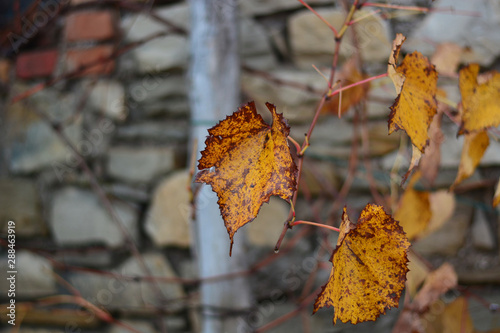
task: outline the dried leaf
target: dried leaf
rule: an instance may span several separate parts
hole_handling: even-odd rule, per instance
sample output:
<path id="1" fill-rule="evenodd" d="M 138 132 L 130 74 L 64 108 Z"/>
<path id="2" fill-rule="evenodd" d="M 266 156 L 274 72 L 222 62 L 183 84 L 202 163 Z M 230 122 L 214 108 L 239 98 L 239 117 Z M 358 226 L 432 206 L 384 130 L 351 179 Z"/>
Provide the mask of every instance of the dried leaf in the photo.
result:
<path id="1" fill-rule="evenodd" d="M 357 224 L 352 224 L 349 219 L 345 207 L 343 212 L 341 230 L 337 247 L 333 253 L 331 259 L 333 267 L 328 281 L 317 298 L 314 307 L 314 312 L 323 307 L 335 306 L 334 323 L 339 319 L 344 322 L 350 321 L 354 324 L 365 321 L 374 320 L 388 308 L 398 306 L 398 302 L 405 283 L 408 270 L 407 251 L 410 245 L 400 225 L 380 206 L 368 204 L 362 212 Z"/>
<path id="2" fill-rule="evenodd" d="M 399 96 L 405 79 L 404 75 L 403 75 L 396 70 L 397 62 L 402 45 L 407 38 L 403 35 L 398 33 L 395 38 L 392 45 L 392 51 L 389 58 L 388 65 L 388 75 L 391 79 L 395 86 L 396 92 Z"/>
<path id="3" fill-rule="evenodd" d="M 409 239 L 414 239 L 424 231 L 428 225 L 432 215 L 430 208 L 429 193 L 425 191 L 418 191 L 414 189 L 415 184 L 417 183 L 421 176 L 421 172 L 416 172 L 411 178 L 407 187 L 401 199 L 397 210 L 394 217 L 398 220 L 406 233 Z"/>
<path id="4" fill-rule="evenodd" d="M 428 143 L 428 128 L 437 110 L 437 103 L 435 97 L 437 89 L 437 73 L 426 57 L 416 51 L 414 53 L 407 55 L 400 66 L 396 68 L 397 72 L 403 75 L 405 79 L 400 93 L 391 107 L 391 112 L 389 118 L 389 135 L 397 130 L 403 129 L 408 135 L 415 146 L 422 152 Z"/>
<path id="5" fill-rule="evenodd" d="M 404 308 L 401 312 L 395 325 L 393 326 L 392 333 L 425 333 L 424 325 L 421 320 L 420 315 L 406 308 Z"/>
<path id="6" fill-rule="evenodd" d="M 272 195 L 278 196 L 289 202 L 296 188 L 297 169 L 292 157 L 287 141 L 287 137 L 290 129 L 282 114 L 277 114 L 274 104 L 265 103 L 273 117 L 272 127 L 265 123 L 261 116 L 257 114 L 254 102 L 250 102 L 209 130 L 209 135 L 205 141 L 206 147 L 199 162 L 198 169 L 204 169 L 196 175 L 195 181 L 209 184 L 217 194 L 219 207 L 231 240 L 231 248 L 233 243 L 233 236 L 238 229 L 255 218 L 264 202 L 268 202 Z"/>
<path id="7" fill-rule="evenodd" d="M 427 311 L 438 301 L 439 297 L 449 290 L 456 287 L 458 279 L 453 267 L 449 263 L 445 263 L 440 267 L 427 275 L 424 285 L 416 295 L 412 303 L 406 304 L 393 329 L 393 333 L 409 332 L 414 333 L 419 333 L 430 332 L 425 330 L 429 327 L 427 324 L 429 320 L 426 316 Z M 435 333 L 448 332 L 460 332 L 458 331 L 453 331 L 439 330 Z M 435 313 L 429 312 L 429 315 L 438 315 Z"/>
<path id="8" fill-rule="evenodd" d="M 369 89 L 369 84 L 365 83 L 343 91 L 341 93 L 340 115 L 342 115 L 352 107 L 359 103 L 367 94 Z M 356 66 L 356 58 L 352 58 L 343 64 L 341 71 L 338 73 L 337 77 L 343 87 L 360 81 L 367 78 L 359 72 Z M 327 113 L 339 114 L 339 108 L 340 94 L 337 94 L 326 101 L 321 111 Z"/>
<path id="9" fill-rule="evenodd" d="M 476 64 L 472 64 L 460 70 L 459 79 L 459 85 L 462 98 L 462 123 L 458 134 L 469 133 L 475 131 L 480 131 L 490 127 L 494 127 L 500 125 L 500 105 L 498 102 L 500 99 L 500 73 L 493 71 L 482 76 L 478 76 L 480 66 Z"/>
<path id="10" fill-rule="evenodd" d="M 496 189 L 493 200 L 493 207 L 495 207 L 499 205 L 500 203 L 500 177 L 499 180 L 496 186 Z"/>
<path id="11" fill-rule="evenodd" d="M 431 63 L 435 65 L 435 67 L 439 74 L 451 76 L 455 75 L 460 61 L 463 50 L 461 46 L 451 42 L 447 42 L 438 45 L 434 54 L 431 59 Z"/>
<path id="12" fill-rule="evenodd" d="M 447 292 L 447 291 L 456 287 L 458 282 L 458 277 L 452 265 L 446 262 L 437 269 L 428 274 L 428 275 L 423 286 L 414 299 L 411 305 L 412 309 L 417 312 L 422 313 L 442 295 Z"/>
<path id="13" fill-rule="evenodd" d="M 450 189 L 452 190 L 461 182 L 465 179 L 469 177 L 473 174 L 481 159 L 489 145 L 489 139 L 488 135 L 486 131 L 481 131 L 481 132 L 466 134 L 462 150 L 460 164 L 459 163 L 458 173 L 456 178 Z"/>

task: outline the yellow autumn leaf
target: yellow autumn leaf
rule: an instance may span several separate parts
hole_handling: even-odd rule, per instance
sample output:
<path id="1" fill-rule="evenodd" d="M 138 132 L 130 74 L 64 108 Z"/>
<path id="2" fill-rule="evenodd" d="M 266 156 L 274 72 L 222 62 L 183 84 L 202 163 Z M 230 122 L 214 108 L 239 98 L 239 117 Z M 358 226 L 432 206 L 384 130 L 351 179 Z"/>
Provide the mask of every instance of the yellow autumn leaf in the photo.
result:
<path id="1" fill-rule="evenodd" d="M 273 121 L 271 126 L 265 123 L 261 116 L 257 113 L 254 102 L 250 102 L 209 130 L 209 135 L 205 141 L 206 147 L 199 162 L 198 169 L 202 170 L 196 176 L 195 181 L 209 184 L 217 194 L 219 207 L 226 227 L 230 237 L 232 247 L 234 234 L 238 229 L 255 218 L 264 202 L 268 202 L 272 195 L 278 196 L 289 202 L 296 188 L 297 168 L 293 160 L 287 141 L 290 129 L 282 114 L 278 114 L 274 105 L 267 103 L 266 105 L 271 113 Z"/>
<path id="2" fill-rule="evenodd" d="M 500 73 L 493 71 L 479 77 L 479 65 L 472 64 L 460 70 L 459 79 L 459 85 L 462 98 L 462 122 L 459 134 L 467 133 L 484 130 L 489 127 L 494 127 L 500 125 Z"/>
<path id="3" fill-rule="evenodd" d="M 396 220 L 398 220 L 406 233 L 409 239 L 413 239 L 422 233 L 427 227 L 432 216 L 429 199 L 429 193 L 425 191 L 418 191 L 414 189 L 415 184 L 417 183 L 421 176 L 421 172 L 416 172 L 411 178 L 405 191 L 400 201 L 394 216 Z"/>
<path id="4" fill-rule="evenodd" d="M 418 52 L 414 52 L 406 56 L 400 66 L 395 67 L 395 61 L 404 40 L 403 38 L 399 43 L 394 43 L 392 52 L 389 60 L 388 73 L 395 85 L 396 91 L 400 91 L 393 105 L 390 107 L 391 111 L 389 118 L 389 134 L 401 129 L 407 133 L 411 140 L 413 145 L 423 152 L 429 140 L 428 129 L 433 118 L 437 110 L 436 96 L 438 75 L 434 67 L 425 56 Z M 398 34 L 397 39 L 401 39 Z M 404 80 L 400 79 L 404 76 Z"/>
<path id="5" fill-rule="evenodd" d="M 489 145 L 489 139 L 488 135 L 486 131 L 481 131 L 481 132 L 466 134 L 462 150 L 460 163 L 459 164 L 458 173 L 456 178 L 450 189 L 452 190 L 461 182 L 473 174 L 481 159 Z"/>
<path id="6" fill-rule="evenodd" d="M 341 231 L 338 242 L 331 259 L 333 266 L 329 279 L 318 296 L 314 305 L 314 313 L 320 308 L 334 306 L 335 310 L 333 319 L 334 323 L 339 319 L 344 322 L 350 321 L 354 324 L 375 319 L 389 308 L 398 306 L 398 302 L 406 280 L 408 258 L 407 251 L 410 245 L 401 226 L 380 206 L 368 204 L 361 213 L 357 224 L 350 223 L 345 207 L 342 217 Z"/>

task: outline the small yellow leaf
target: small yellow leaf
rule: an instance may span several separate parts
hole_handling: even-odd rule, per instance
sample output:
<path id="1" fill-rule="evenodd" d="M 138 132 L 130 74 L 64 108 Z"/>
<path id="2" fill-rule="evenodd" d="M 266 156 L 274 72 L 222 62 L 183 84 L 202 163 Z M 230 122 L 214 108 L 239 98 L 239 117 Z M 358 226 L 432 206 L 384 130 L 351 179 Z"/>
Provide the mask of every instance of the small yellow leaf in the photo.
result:
<path id="1" fill-rule="evenodd" d="M 390 108 L 391 112 L 389 118 L 389 134 L 401 129 L 406 132 L 415 146 L 423 153 L 429 140 L 428 129 L 433 118 L 437 111 L 436 93 L 437 89 L 437 80 L 438 76 L 436 71 L 427 58 L 418 52 L 414 52 L 407 55 L 400 66 L 396 68 L 397 73 L 402 74 L 405 78 L 401 91 L 394 103 Z"/>
<path id="2" fill-rule="evenodd" d="M 314 305 L 314 312 L 323 307 L 335 306 L 334 323 L 339 319 L 344 322 L 350 321 L 354 324 L 375 319 L 389 308 L 398 306 L 398 302 L 405 284 L 408 267 L 407 251 L 410 245 L 400 225 L 380 206 L 368 204 L 362 212 L 356 226 L 349 221 L 345 207 L 343 212 L 341 230 L 337 247 L 333 253 L 331 259 L 333 267 L 328 281 L 318 296 Z"/>
<path id="3" fill-rule="evenodd" d="M 489 139 L 488 135 L 486 131 L 481 131 L 481 132 L 466 134 L 462 150 L 460 164 L 459 163 L 458 173 L 456 178 L 450 189 L 451 191 L 461 182 L 472 175 L 489 145 Z"/>
<path id="4" fill-rule="evenodd" d="M 462 98 L 462 122 L 459 134 L 468 133 L 475 131 L 480 131 L 492 127 L 500 125 L 500 73 L 493 71 L 488 73 L 482 77 L 478 75 L 480 66 L 476 64 L 472 64 L 460 70 L 459 79 L 459 85 Z"/>
<path id="5" fill-rule="evenodd" d="M 430 208 L 429 193 L 425 191 L 418 191 L 414 189 L 415 184 L 417 183 L 421 176 L 420 172 L 416 172 L 411 178 L 407 187 L 401 199 L 397 210 L 394 217 L 398 220 L 406 233 L 409 239 L 413 239 L 422 233 L 427 227 L 432 215 Z"/>
<path id="6" fill-rule="evenodd" d="M 296 188 L 296 177 L 297 169 L 288 146 L 287 139 L 290 129 L 282 114 L 278 114 L 274 105 L 267 103 L 266 105 L 271 113 L 273 121 L 271 126 L 265 123 L 262 118 L 256 111 L 254 102 L 250 102 L 209 130 L 209 135 L 205 141 L 206 147 L 199 162 L 198 169 L 204 169 L 196 175 L 195 181 L 209 184 L 217 194 L 219 207 L 226 227 L 230 237 L 232 247 L 234 234 L 238 229 L 255 218 L 264 202 L 268 202 L 272 195 L 278 196 L 289 202 Z"/>

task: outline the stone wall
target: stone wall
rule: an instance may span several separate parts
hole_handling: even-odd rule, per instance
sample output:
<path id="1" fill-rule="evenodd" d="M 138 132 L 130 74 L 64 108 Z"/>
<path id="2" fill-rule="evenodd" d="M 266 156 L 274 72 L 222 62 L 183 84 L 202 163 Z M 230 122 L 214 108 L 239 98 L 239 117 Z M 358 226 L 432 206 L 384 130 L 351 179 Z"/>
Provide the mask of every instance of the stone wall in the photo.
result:
<path id="1" fill-rule="evenodd" d="M 19 303 L 50 295 L 79 295 L 97 306 L 105 308 L 126 325 L 110 324 L 74 310 L 76 305 L 52 311 L 37 306 L 22 319 L 18 307 L 18 323 L 23 323 L 19 332 L 125 332 L 127 324 L 142 332 L 196 332 L 199 327 L 196 265 L 190 251 L 189 135 L 190 129 L 187 74 L 189 55 L 189 3 L 165 0 L 154 4 L 133 1 L 116 3 L 80 0 L 51 0 L 24 16 L 20 26 L 3 28 L 10 44 L 2 46 L 0 64 L 1 96 L 0 226 L 4 235 L 8 219 L 16 221 L 18 277 L 16 299 Z M 242 104 L 253 99 L 261 110 L 267 100 L 278 106 L 292 126 L 291 136 L 301 141 L 312 119 L 317 103 L 327 84 L 311 64 L 326 74 L 331 63 L 334 43 L 330 29 L 296 0 L 241 0 L 239 28 L 243 69 L 241 80 Z M 419 14 L 403 11 L 365 9 L 356 13 L 355 35 L 349 32 L 340 51 L 340 65 L 359 54 L 364 72 L 368 76 L 384 73 L 394 34 L 401 31 L 409 37 L 404 51 L 418 50 L 431 57 L 438 42 L 453 42 L 468 49 L 461 62 L 478 62 L 487 68 L 500 68 L 500 7 L 493 1 L 435 0 L 435 7 L 451 6 L 481 13 L 481 19 L 465 15 Z M 403 156 L 400 175 L 409 162 L 408 149 L 399 154 L 401 134 L 387 135 L 387 116 L 396 94 L 388 79 L 373 82 L 365 104 L 366 119 L 361 135 L 354 107 L 339 120 L 334 111 L 321 115 L 307 152 L 304 175 L 307 191 L 302 191 L 296 209 L 301 218 L 316 220 L 332 216 L 331 205 L 347 175 L 353 142 L 365 135 L 372 174 L 378 190 L 384 197 L 391 194 L 391 173 L 397 156 Z M 497 283 L 497 213 L 483 208 L 492 186 L 483 191 L 463 194 L 452 219 L 440 229 L 417 242 L 414 247 L 437 263 L 447 258 L 471 281 Z M 320 244 L 321 232 L 314 230 L 296 240 L 300 227 L 289 232 L 289 239 L 296 241 L 292 249 L 251 275 L 252 286 L 258 304 L 241 328 L 244 333 L 295 309 L 305 285 L 309 293 L 328 279 L 328 256 Z M 257 263 L 271 255 L 289 208 L 282 200 L 273 200 L 263 207 L 256 221 L 248 225 L 250 262 Z M 441 171 L 436 186 L 445 187 L 454 182 L 463 140 L 455 138 L 456 125 L 444 119 Z M 366 165 L 360 163 L 345 203 L 355 212 L 372 200 Z M 332 332 L 331 312 L 323 311 L 306 320 L 296 316 L 270 332 L 301 332 L 306 321 L 313 332 Z M 500 145 L 495 141 L 487 151 L 479 170 L 467 181 L 474 185 L 499 176 Z M 343 7 L 332 0 L 309 0 L 309 4 L 337 28 L 346 16 Z M 355 332 L 388 332 L 398 313 L 395 309 L 374 324 L 362 325 Z M 442 84 L 451 100 L 460 101 L 455 79 L 443 78 Z M 409 5 L 427 5 L 427 1 L 399 1 Z M 339 324 L 334 332 L 347 331 L 350 326 Z M 485 272 L 470 277 L 470 267 Z M 8 271 L 4 259 L 0 260 L 0 272 Z M 0 290 L 7 290 L 6 279 L 0 279 Z M 154 284 L 146 275 L 161 277 Z M 323 268 L 314 276 L 310 275 L 319 265 Z M 33 90 L 29 97 L 18 98 Z M 307 306 L 304 317 L 311 312 Z"/>

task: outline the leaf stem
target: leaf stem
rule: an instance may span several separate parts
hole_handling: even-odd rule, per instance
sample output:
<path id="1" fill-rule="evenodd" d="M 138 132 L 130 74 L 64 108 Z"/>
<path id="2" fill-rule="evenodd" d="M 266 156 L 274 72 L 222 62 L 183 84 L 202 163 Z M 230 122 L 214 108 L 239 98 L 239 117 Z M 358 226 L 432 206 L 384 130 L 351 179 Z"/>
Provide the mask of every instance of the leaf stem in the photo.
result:
<path id="1" fill-rule="evenodd" d="M 297 188 L 293 196 L 291 203 L 296 204 L 299 189 L 304 159 L 303 154 L 308 147 L 311 136 L 327 98 L 336 94 L 343 90 L 352 87 L 353 85 L 348 86 L 331 93 L 331 89 L 332 89 L 339 57 L 341 43 L 345 32 L 350 25 L 349 24 L 354 14 L 358 8 L 358 4 L 359 0 L 354 1 L 341 29 L 343 29 L 339 32 L 332 26 L 319 14 L 313 9 L 303 0 L 297 0 L 301 3 L 317 16 L 334 32 L 335 38 L 335 45 L 334 54 L 330 71 L 330 75 L 328 81 L 328 90 L 323 95 L 318 105 L 314 116 L 307 133 L 300 152 L 297 169 Z M 275 247 L 275 254 L 279 251 L 280 246 L 288 229 L 291 229 L 294 224 L 291 223 L 294 213 L 291 208 L 287 221 L 284 223 L 284 227 Z M 369 79 L 361 81 L 357 84 L 362 84 L 369 81 Z M 374 79 L 385 76 L 384 75 L 372 78 Z"/>
<path id="2" fill-rule="evenodd" d="M 291 226 L 302 224 L 308 225 L 315 226 L 319 227 L 324 228 L 335 231 L 340 232 L 340 229 L 329 225 L 313 222 L 307 221 L 299 220 L 291 223 Z"/>
<path id="3" fill-rule="evenodd" d="M 337 35 L 336 33 L 336 39 L 341 39 L 344 34 L 347 30 L 347 29 L 350 25 L 349 24 L 352 19 L 357 7 L 356 3 L 352 5 L 350 10 L 347 16 L 341 29 Z"/>
<path id="4" fill-rule="evenodd" d="M 361 85 L 374 80 L 386 77 L 388 76 L 388 73 L 384 73 L 379 75 L 362 80 L 346 86 L 338 89 L 332 92 L 327 96 L 330 97 L 331 97 L 338 94 L 343 91 L 354 87 L 360 85 Z"/>
<path id="5" fill-rule="evenodd" d="M 290 136 L 287 137 L 290 142 L 292 142 L 296 149 L 298 155 L 299 153 L 300 155 L 301 148 L 298 142 L 295 140 Z"/>
<path id="6" fill-rule="evenodd" d="M 375 11 L 374 11 L 362 16 L 358 18 L 354 19 L 347 24 L 350 26 L 361 21 L 365 19 L 373 16 L 379 13 L 381 11 L 380 9 Z"/>

